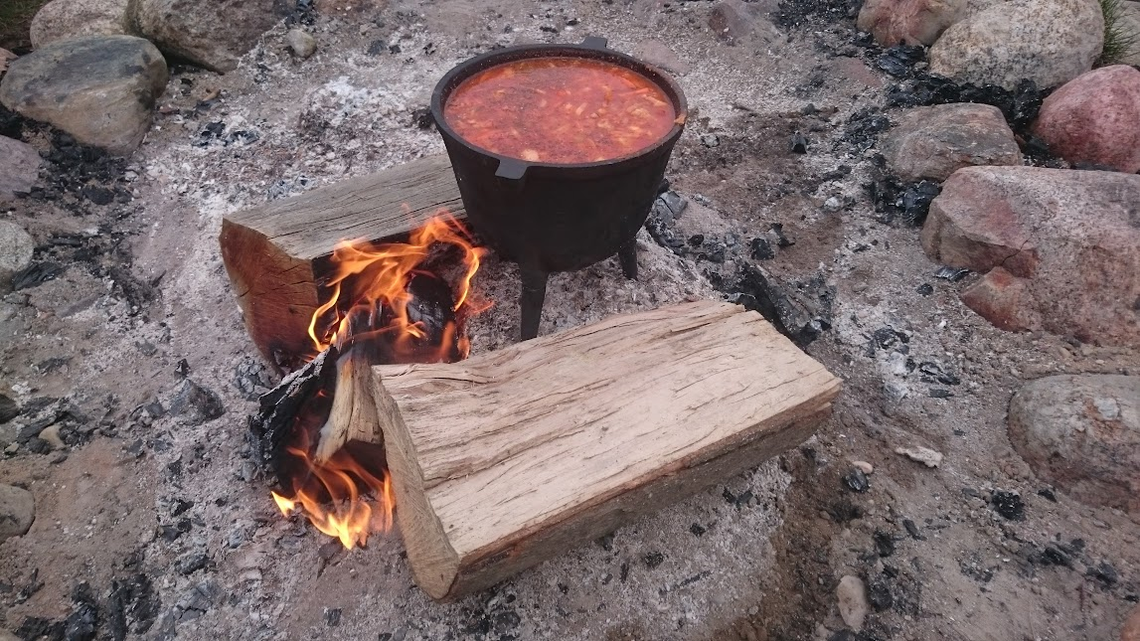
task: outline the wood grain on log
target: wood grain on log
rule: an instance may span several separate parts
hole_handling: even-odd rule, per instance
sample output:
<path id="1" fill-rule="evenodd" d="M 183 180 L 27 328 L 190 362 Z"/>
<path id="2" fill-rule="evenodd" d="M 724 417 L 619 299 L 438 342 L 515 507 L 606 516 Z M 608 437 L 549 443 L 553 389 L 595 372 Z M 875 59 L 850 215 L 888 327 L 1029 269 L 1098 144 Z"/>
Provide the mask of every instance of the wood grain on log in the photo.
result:
<path id="1" fill-rule="evenodd" d="M 433 598 L 452 598 L 490 586 L 527 567 L 740 472 L 804 441 L 828 414 L 841 383 L 756 314 L 727 303 L 705 301 L 623 316 L 512 346 L 450 365 L 377 366 L 374 392 L 398 505 L 397 514 L 417 583 Z"/>
<path id="2" fill-rule="evenodd" d="M 298 358 L 312 350 L 307 331 L 312 314 L 321 302 L 318 280 L 328 272 L 327 259 L 338 242 L 363 238 L 374 241 L 397 238 L 418 227 L 444 209 L 461 219 L 464 212 L 451 167 L 445 156 L 427 158 L 367 176 L 349 179 L 299 195 L 224 216 L 219 239 L 223 260 L 243 314 L 246 326 L 257 347 L 271 362 L 290 370 L 300 365 Z"/>

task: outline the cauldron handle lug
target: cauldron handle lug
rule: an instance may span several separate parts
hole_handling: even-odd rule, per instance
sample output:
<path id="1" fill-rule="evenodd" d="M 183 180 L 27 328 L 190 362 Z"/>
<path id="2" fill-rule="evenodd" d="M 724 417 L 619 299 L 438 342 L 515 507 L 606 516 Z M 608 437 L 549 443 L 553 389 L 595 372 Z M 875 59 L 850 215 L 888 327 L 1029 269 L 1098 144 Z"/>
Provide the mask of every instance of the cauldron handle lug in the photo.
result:
<path id="1" fill-rule="evenodd" d="M 606 38 L 594 36 L 588 36 L 582 41 L 581 46 L 593 49 L 607 49 L 608 42 Z"/>
<path id="2" fill-rule="evenodd" d="M 548 273 L 535 268 L 520 265 L 520 272 L 522 283 L 522 292 L 520 300 L 521 314 L 521 340 L 525 341 L 537 337 L 547 284 Z"/>
<path id="3" fill-rule="evenodd" d="M 503 158 L 499 162 L 495 175 L 496 177 L 521 187 L 528 167 L 526 163 L 515 159 Z"/>

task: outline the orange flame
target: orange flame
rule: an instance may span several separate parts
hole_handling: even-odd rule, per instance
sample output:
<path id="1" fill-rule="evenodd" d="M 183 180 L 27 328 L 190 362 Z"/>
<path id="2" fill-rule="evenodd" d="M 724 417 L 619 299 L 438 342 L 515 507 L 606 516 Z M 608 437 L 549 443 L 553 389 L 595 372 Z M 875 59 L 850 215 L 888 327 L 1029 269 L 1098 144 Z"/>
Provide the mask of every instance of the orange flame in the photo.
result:
<path id="1" fill-rule="evenodd" d="M 471 284 L 485 250 L 476 247 L 464 227 L 447 210 L 443 210 L 411 234 L 408 242 L 373 245 L 363 240 L 341 242 L 333 251 L 331 275 L 326 283 L 330 296 L 312 315 L 308 331 L 315 350 L 313 356 L 333 345 L 340 347 L 379 339 L 391 341 L 390 362 L 436 362 L 466 357 L 470 344 L 462 329 L 462 318 L 485 310 L 489 306 L 472 303 Z M 298 430 L 299 443 L 293 443 L 286 451 L 298 459 L 301 474 L 292 480 L 296 495 L 290 498 L 272 491 L 273 500 L 286 517 L 300 510 L 319 531 L 338 539 L 348 549 L 365 544 L 370 533 L 388 531 L 392 527 L 395 502 L 389 472 L 385 469 L 375 474 L 355 459 L 347 449 L 341 449 L 322 465 L 309 455 L 308 430 Z M 442 329 L 438 344 L 425 344 L 430 329 L 409 314 L 414 297 L 408 286 L 437 245 L 453 246 L 461 252 L 463 273 L 456 280 L 452 310 L 460 321 L 450 320 Z M 386 310 L 392 319 L 382 327 L 373 326 L 381 310 Z M 362 332 L 352 324 L 362 317 L 369 321 Z M 325 498 L 332 498 L 332 509 L 325 508 Z"/>

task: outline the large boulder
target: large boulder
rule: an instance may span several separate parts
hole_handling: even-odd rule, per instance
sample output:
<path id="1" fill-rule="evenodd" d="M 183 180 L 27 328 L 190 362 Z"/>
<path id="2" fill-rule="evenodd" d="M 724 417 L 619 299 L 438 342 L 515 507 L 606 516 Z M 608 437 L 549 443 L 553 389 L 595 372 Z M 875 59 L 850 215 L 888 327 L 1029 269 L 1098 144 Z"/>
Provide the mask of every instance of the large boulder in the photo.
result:
<path id="1" fill-rule="evenodd" d="M 881 46 L 892 46 L 900 44 L 931 46 L 947 28 L 965 17 L 967 6 L 966 0 L 866 0 L 858 14 L 857 25 L 860 30 L 870 32 Z"/>
<path id="2" fill-rule="evenodd" d="M 42 7 L 35 15 L 30 26 L 30 38 L 33 48 L 40 48 L 54 41 L 92 35 L 123 35 L 131 33 L 128 17 L 128 8 L 129 0 L 53 0 Z"/>
<path id="3" fill-rule="evenodd" d="M 23 142 L 0 135 L 0 203 L 11 200 L 18 194 L 27 194 L 34 185 L 37 179 L 42 160 L 35 148 Z"/>
<path id="4" fill-rule="evenodd" d="M 970 167 L 959 170 L 944 183 L 941 194 L 933 201 L 920 237 L 926 253 L 937 262 L 986 274 L 962 294 L 963 302 L 997 326 L 1009 330 L 1044 330 L 1099 344 L 1140 345 L 1140 176 L 1109 172 L 1061 170 L 1027 167 Z"/>
<path id="5" fill-rule="evenodd" d="M 26 117 L 50 123 L 75 137 L 81 143 L 101 147 L 113 153 L 126 155 L 138 147 L 149 128 L 155 100 L 162 94 L 169 76 L 165 59 L 154 46 L 145 40 L 129 36 L 91 36 L 52 43 L 14 61 L 0 84 L 0 103 Z"/>
<path id="6" fill-rule="evenodd" d="M 1126 65 L 1115 65 L 1090 71 L 1065 84 L 1045 99 L 1032 131 L 1048 144 L 1051 151 L 1071 162 L 1084 162 L 1107 166 L 1126 173 L 1140 172 L 1140 71 Z"/>
<path id="7" fill-rule="evenodd" d="M 1091 69 L 1103 46 L 1104 22 L 1098 0 L 1010 0 L 974 14 L 948 28 L 929 50 L 930 72 L 963 83 L 967 82 L 979 85 L 994 84 L 1013 91 L 1022 79 L 1033 80 L 1039 87 L 1046 88 L 1064 83 Z"/>
<path id="8" fill-rule="evenodd" d="M 1140 376 L 1083 374 L 1050 376 L 1030 382 L 1012 397 L 1008 417 L 1008 431 L 1012 444 L 1038 476 L 1081 501 L 1092 505 L 1114 507 L 1140 515 Z"/>
<path id="9" fill-rule="evenodd" d="M 1022 157 L 1013 132 L 1007 124 L 1001 111 L 993 106 L 968 103 L 950 104 L 915 108 L 905 112 L 882 143 L 882 151 L 893 173 L 904 180 L 913 181 L 925 178 L 943 181 L 960 168 L 977 165 L 1021 165 Z"/>
<path id="10" fill-rule="evenodd" d="M 132 18 L 141 35 L 152 41 L 163 51 L 214 71 L 225 72 L 236 69 L 239 58 L 255 45 L 262 34 L 288 14 L 291 4 L 284 0 L 132 0 Z"/>
<path id="11" fill-rule="evenodd" d="M 1140 67 L 1140 1 L 1121 0 L 1118 21 L 1121 31 L 1126 36 L 1127 46 L 1116 62 L 1123 64 Z M 1140 634 L 1140 627 L 1139 625 L 1137 634 Z M 1129 37 L 1134 35 L 1139 37 L 1133 38 Z"/>

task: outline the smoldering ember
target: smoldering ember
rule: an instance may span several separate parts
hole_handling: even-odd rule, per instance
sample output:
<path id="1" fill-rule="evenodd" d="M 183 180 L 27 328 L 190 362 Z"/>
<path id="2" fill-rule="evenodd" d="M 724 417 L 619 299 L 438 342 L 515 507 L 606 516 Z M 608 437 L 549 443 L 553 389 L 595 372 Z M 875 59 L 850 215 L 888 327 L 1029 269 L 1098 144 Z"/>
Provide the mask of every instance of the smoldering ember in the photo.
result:
<path id="1" fill-rule="evenodd" d="M 1140 2 L 1129 0 L 209 0 L 3 0 L 0 24 L 0 639 L 759 640 L 1140 640 Z"/>

